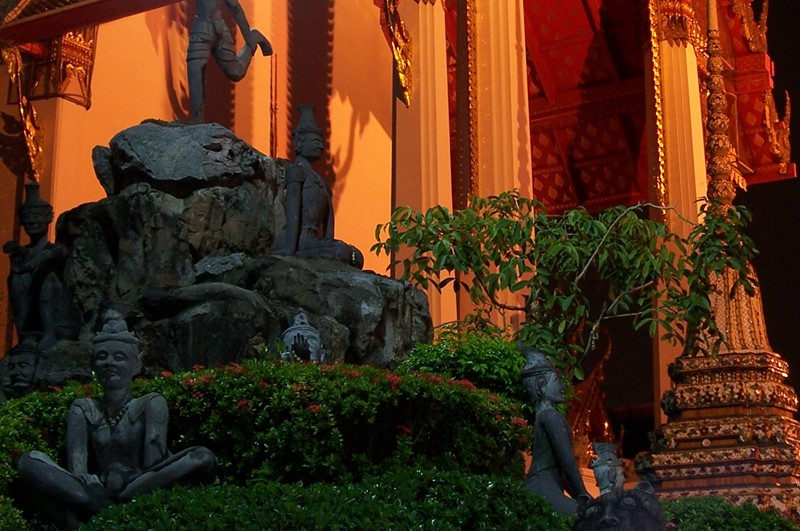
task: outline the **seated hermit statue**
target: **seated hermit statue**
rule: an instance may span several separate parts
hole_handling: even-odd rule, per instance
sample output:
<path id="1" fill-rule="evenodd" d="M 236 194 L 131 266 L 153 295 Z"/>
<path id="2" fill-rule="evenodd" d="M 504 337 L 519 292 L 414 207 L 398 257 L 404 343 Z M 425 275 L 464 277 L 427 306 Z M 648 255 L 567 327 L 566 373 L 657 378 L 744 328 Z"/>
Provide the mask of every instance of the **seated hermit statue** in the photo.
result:
<path id="1" fill-rule="evenodd" d="M 107 311 L 103 329 L 93 340 L 92 358 L 93 368 L 103 389 L 101 399 L 77 398 L 70 406 L 67 423 L 66 469 L 60 466 L 41 452 L 33 451 L 22 455 L 17 462 L 17 468 L 24 484 L 44 500 L 39 506 L 45 518 L 62 527 L 73 527 L 112 503 L 129 501 L 136 495 L 176 484 L 189 484 L 213 479 L 217 463 L 215 456 L 205 447 L 192 447 L 173 455 L 167 449 L 168 408 L 165 399 L 160 394 L 152 393 L 136 398 L 131 398 L 131 380 L 141 369 L 141 355 L 136 337 L 129 332 L 122 316 L 117 311 Z"/>
<path id="2" fill-rule="evenodd" d="M 13 318 L 18 335 L 22 338 L 37 338 L 39 350 L 44 350 L 51 346 L 59 339 L 76 336 L 79 327 L 63 281 L 63 270 L 67 254 L 66 248 L 58 243 L 51 243 L 47 236 L 49 226 L 53 220 L 53 207 L 40 197 L 38 183 L 25 184 L 26 192 L 25 202 L 19 207 L 19 219 L 31 242 L 23 247 L 13 240 L 3 244 L 3 252 L 9 255 L 11 268 L 8 285 Z"/>
<path id="3" fill-rule="evenodd" d="M 302 106 L 300 110 L 300 120 L 292 135 L 296 156 L 294 164 L 288 167 L 285 178 L 286 194 L 285 210 L 286 214 L 286 223 L 276 242 L 276 251 L 304 257 L 317 257 L 334 259 L 362 269 L 364 261 L 362 253 L 356 248 L 342 241 L 334 239 L 334 213 L 331 190 L 326 181 L 312 168 L 311 163 L 321 157 L 324 146 L 321 130 L 317 126 L 314 119 L 312 107 Z"/>
<path id="4" fill-rule="evenodd" d="M 573 451 L 570 427 L 564 415 L 555 407 L 564 401 L 564 385 L 554 366 L 547 360 L 541 351 L 520 345 L 521 350 L 525 357 L 526 363 L 521 372 L 522 380 L 535 409 L 534 440 L 532 454 L 532 462 L 525 481 L 528 490 L 547 499 L 556 511 L 562 514 L 573 514 L 577 511 L 577 499 L 585 500 L 590 498 L 582 479 Z M 565 489 L 572 498 L 564 495 Z"/>

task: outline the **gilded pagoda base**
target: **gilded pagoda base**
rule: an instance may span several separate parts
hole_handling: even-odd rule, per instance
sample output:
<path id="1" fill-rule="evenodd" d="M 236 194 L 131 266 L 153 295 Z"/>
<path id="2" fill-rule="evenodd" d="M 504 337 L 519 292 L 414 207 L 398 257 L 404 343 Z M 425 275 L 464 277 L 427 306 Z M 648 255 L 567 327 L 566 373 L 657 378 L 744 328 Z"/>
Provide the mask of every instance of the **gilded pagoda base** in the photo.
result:
<path id="1" fill-rule="evenodd" d="M 669 368 L 674 387 L 662 398 L 662 406 L 670 421 L 652 434 L 652 452 L 639 463 L 655 476 L 653 481 L 662 500 L 674 500 L 690 496 L 721 496 L 735 503 L 751 502 L 762 508 L 773 507 L 796 522 L 800 522 L 800 423 L 793 419 L 798 403 L 796 392 L 783 382 L 788 375 L 788 365 L 778 354 L 761 350 L 722 353 L 716 356 L 681 357 Z"/>

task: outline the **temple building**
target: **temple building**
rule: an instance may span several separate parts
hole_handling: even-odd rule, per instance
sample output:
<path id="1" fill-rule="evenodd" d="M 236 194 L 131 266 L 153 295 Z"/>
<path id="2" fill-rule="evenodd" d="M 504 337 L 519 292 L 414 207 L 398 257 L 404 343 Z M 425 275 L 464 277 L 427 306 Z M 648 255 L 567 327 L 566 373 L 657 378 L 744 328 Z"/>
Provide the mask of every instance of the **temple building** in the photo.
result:
<path id="1" fill-rule="evenodd" d="M 678 232 L 688 230 L 679 217 L 697 220 L 699 199 L 707 194 L 706 144 L 709 0 L 257 0 L 240 0 L 251 26 L 270 38 L 274 55 L 255 54 L 245 79 L 231 84 L 212 60 L 207 69 L 205 120 L 220 123 L 269 157 L 292 158 L 291 133 L 299 105 L 312 105 L 329 147 L 318 168 L 333 186 L 338 237 L 364 250 L 366 268 L 385 274 L 389 261 L 369 253 L 376 225 L 386 222 L 395 206 L 407 205 L 422 211 L 436 204 L 459 209 L 471 195 L 489 195 L 513 189 L 544 202 L 552 214 L 580 206 L 592 211 L 644 202 L 676 208 L 664 218 Z M 104 195 L 92 166 L 92 147 L 107 144 L 117 132 L 146 120 L 190 121 L 186 54 L 196 7 L 194 0 L 0 0 L 0 39 L 7 68 L 0 75 L 3 124 L 0 170 L 0 202 L 18 206 L 25 181 L 36 180 L 58 214 Z M 716 0 L 733 171 L 730 177 L 740 189 L 795 178 L 797 173 L 789 147 L 789 113 L 773 94 L 774 67 L 767 44 L 767 19 L 782 14 L 769 11 L 768 0 Z M 639 427 L 656 428 L 668 420 L 659 407 L 662 395 L 674 386 L 666 369 L 681 353 L 675 346 L 631 337 L 632 345 L 618 340 L 606 367 L 608 385 L 617 366 L 627 373 L 616 382 L 631 381 L 631 371 L 644 390 L 609 389 L 628 437 Z M 469 309 L 453 293 L 428 294 L 436 324 L 456 320 Z M 15 343 L 6 293 L 0 292 L 0 331 L 5 352 Z M 21 231 L 14 208 L 0 211 L 0 240 L 20 239 Z M 244 43 L 231 17 L 226 18 L 239 47 Z M 8 260 L 2 259 L 0 277 L 8 276 Z M 775 371 L 784 374 L 784 363 L 774 360 Z"/>

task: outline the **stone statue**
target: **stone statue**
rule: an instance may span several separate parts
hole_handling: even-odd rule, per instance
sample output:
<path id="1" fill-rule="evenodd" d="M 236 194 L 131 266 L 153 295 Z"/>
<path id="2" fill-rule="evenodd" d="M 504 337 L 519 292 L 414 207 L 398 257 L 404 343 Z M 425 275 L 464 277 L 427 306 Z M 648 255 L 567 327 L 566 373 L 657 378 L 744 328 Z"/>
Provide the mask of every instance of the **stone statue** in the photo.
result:
<path id="1" fill-rule="evenodd" d="M 39 363 L 39 350 L 34 340 L 28 338 L 25 339 L 7 353 L 8 363 L 8 374 L 9 386 L 5 388 L 5 393 L 8 398 L 17 398 L 25 395 L 36 389 L 38 381 L 37 376 L 37 371 Z"/>
<path id="2" fill-rule="evenodd" d="M 328 184 L 312 168 L 311 163 L 321 157 L 324 147 L 322 133 L 315 123 L 312 107 L 302 106 L 300 110 L 300 119 L 292 134 L 293 143 L 296 153 L 295 163 L 288 167 L 285 178 L 286 194 L 285 210 L 286 214 L 286 223 L 277 240 L 275 251 L 305 257 L 318 257 L 338 260 L 362 269 L 364 261 L 362 253 L 356 248 L 344 242 L 334 239 L 334 214 L 331 190 Z"/>
<path id="3" fill-rule="evenodd" d="M 205 68 L 210 56 L 214 57 L 223 72 L 228 79 L 235 82 L 239 81 L 245 76 L 256 49 L 260 48 L 263 55 L 267 56 L 273 53 L 271 44 L 259 30 L 252 29 L 238 0 L 196 0 L 197 8 L 197 15 L 190 31 L 187 55 L 188 79 L 191 108 L 191 123 L 202 123 L 204 115 Z M 223 1 L 236 22 L 246 43 L 237 54 L 234 42 L 220 9 Z"/>
<path id="4" fill-rule="evenodd" d="M 600 490 L 600 497 L 579 503 L 576 521 L 574 529 L 580 531 L 597 530 L 595 529 L 629 531 L 658 531 L 666 529 L 666 523 L 662 508 L 651 485 L 645 481 L 640 483 L 632 490 L 624 490 L 625 479 L 622 463 L 617 454 L 617 444 L 603 443 L 594 443 L 593 447 L 597 456 L 592 464 L 597 484 Z"/>
<path id="5" fill-rule="evenodd" d="M 319 332 L 309 324 L 307 316 L 304 312 L 300 312 L 295 317 L 292 326 L 286 329 L 282 336 L 282 340 L 287 350 L 281 353 L 281 358 L 285 361 L 299 360 L 304 361 L 310 361 L 314 363 L 321 363 L 325 361 L 326 356 L 322 348 L 321 338 Z"/>
<path id="6" fill-rule="evenodd" d="M 528 490 L 547 499 L 556 511 L 562 514 L 575 514 L 577 507 L 576 499 L 588 500 L 590 496 L 585 487 L 573 453 L 570 427 L 566 418 L 555 406 L 564 401 L 564 386 L 554 366 L 547 360 L 542 352 L 519 344 L 519 347 L 526 359 L 526 363 L 521 372 L 522 380 L 535 408 L 534 441 L 532 452 L 532 462 L 525 481 Z M 572 498 L 565 496 L 563 490 L 568 492 Z"/>
<path id="7" fill-rule="evenodd" d="M 21 339 L 32 337 L 38 338 L 38 347 L 42 351 L 53 345 L 59 339 L 76 336 L 79 328 L 66 288 L 62 280 L 67 251 L 63 245 L 50 242 L 47 237 L 48 228 L 53 219 L 53 207 L 39 196 L 39 183 L 25 184 L 26 199 L 19 209 L 20 222 L 31 243 L 23 247 L 16 241 L 5 242 L 2 251 L 10 256 L 11 270 L 8 280 L 8 289 L 16 331 Z"/>
<path id="8" fill-rule="evenodd" d="M 78 398 L 70 406 L 67 423 L 66 469 L 61 467 L 43 453 L 34 451 L 22 455 L 17 462 L 17 468 L 24 484 L 42 499 L 39 506 L 44 516 L 53 519 L 55 524 L 64 527 L 73 527 L 112 503 L 129 501 L 136 495 L 180 483 L 185 484 L 211 480 L 214 476 L 217 463 L 215 456 L 205 447 L 191 447 L 173 455 L 167 450 L 168 407 L 162 395 L 153 392 L 137 398 L 131 398 L 131 380 L 141 370 L 142 364 L 137 338 L 128 331 L 125 321 L 117 311 L 109 310 L 104 317 L 104 328 L 93 339 L 92 364 L 103 391 L 102 399 Z"/>

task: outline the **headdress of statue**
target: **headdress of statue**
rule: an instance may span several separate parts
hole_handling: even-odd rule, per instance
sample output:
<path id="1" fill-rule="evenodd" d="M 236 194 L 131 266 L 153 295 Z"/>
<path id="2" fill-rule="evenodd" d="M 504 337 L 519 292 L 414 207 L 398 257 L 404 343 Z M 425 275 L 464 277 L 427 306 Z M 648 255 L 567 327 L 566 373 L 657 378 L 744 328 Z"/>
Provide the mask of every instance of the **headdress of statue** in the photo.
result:
<path id="1" fill-rule="evenodd" d="M 556 372 L 555 368 L 545 356 L 543 352 L 537 349 L 519 343 L 518 346 L 526 360 L 526 364 L 521 370 L 521 377 L 524 378 L 543 375 Z"/>
<path id="2" fill-rule="evenodd" d="M 139 339 L 129 331 L 126 323 L 123 317 L 117 310 L 110 309 L 105 312 L 103 319 L 104 323 L 102 329 L 99 333 L 95 335 L 92 341 L 96 345 L 99 343 L 110 341 L 118 341 L 130 344 L 135 347 L 138 347 Z"/>
<path id="3" fill-rule="evenodd" d="M 302 135 L 312 133 L 322 135 L 322 130 L 317 125 L 314 116 L 314 107 L 310 106 L 299 106 L 300 117 L 297 124 L 292 133 L 293 139 L 295 139 Z"/>
<path id="4" fill-rule="evenodd" d="M 54 211 L 52 206 L 40 196 L 39 188 L 40 184 L 35 182 L 25 184 L 25 201 L 19 206 L 19 216 L 21 220 L 26 214 L 41 213 L 47 215 L 50 221 L 52 221 Z"/>

